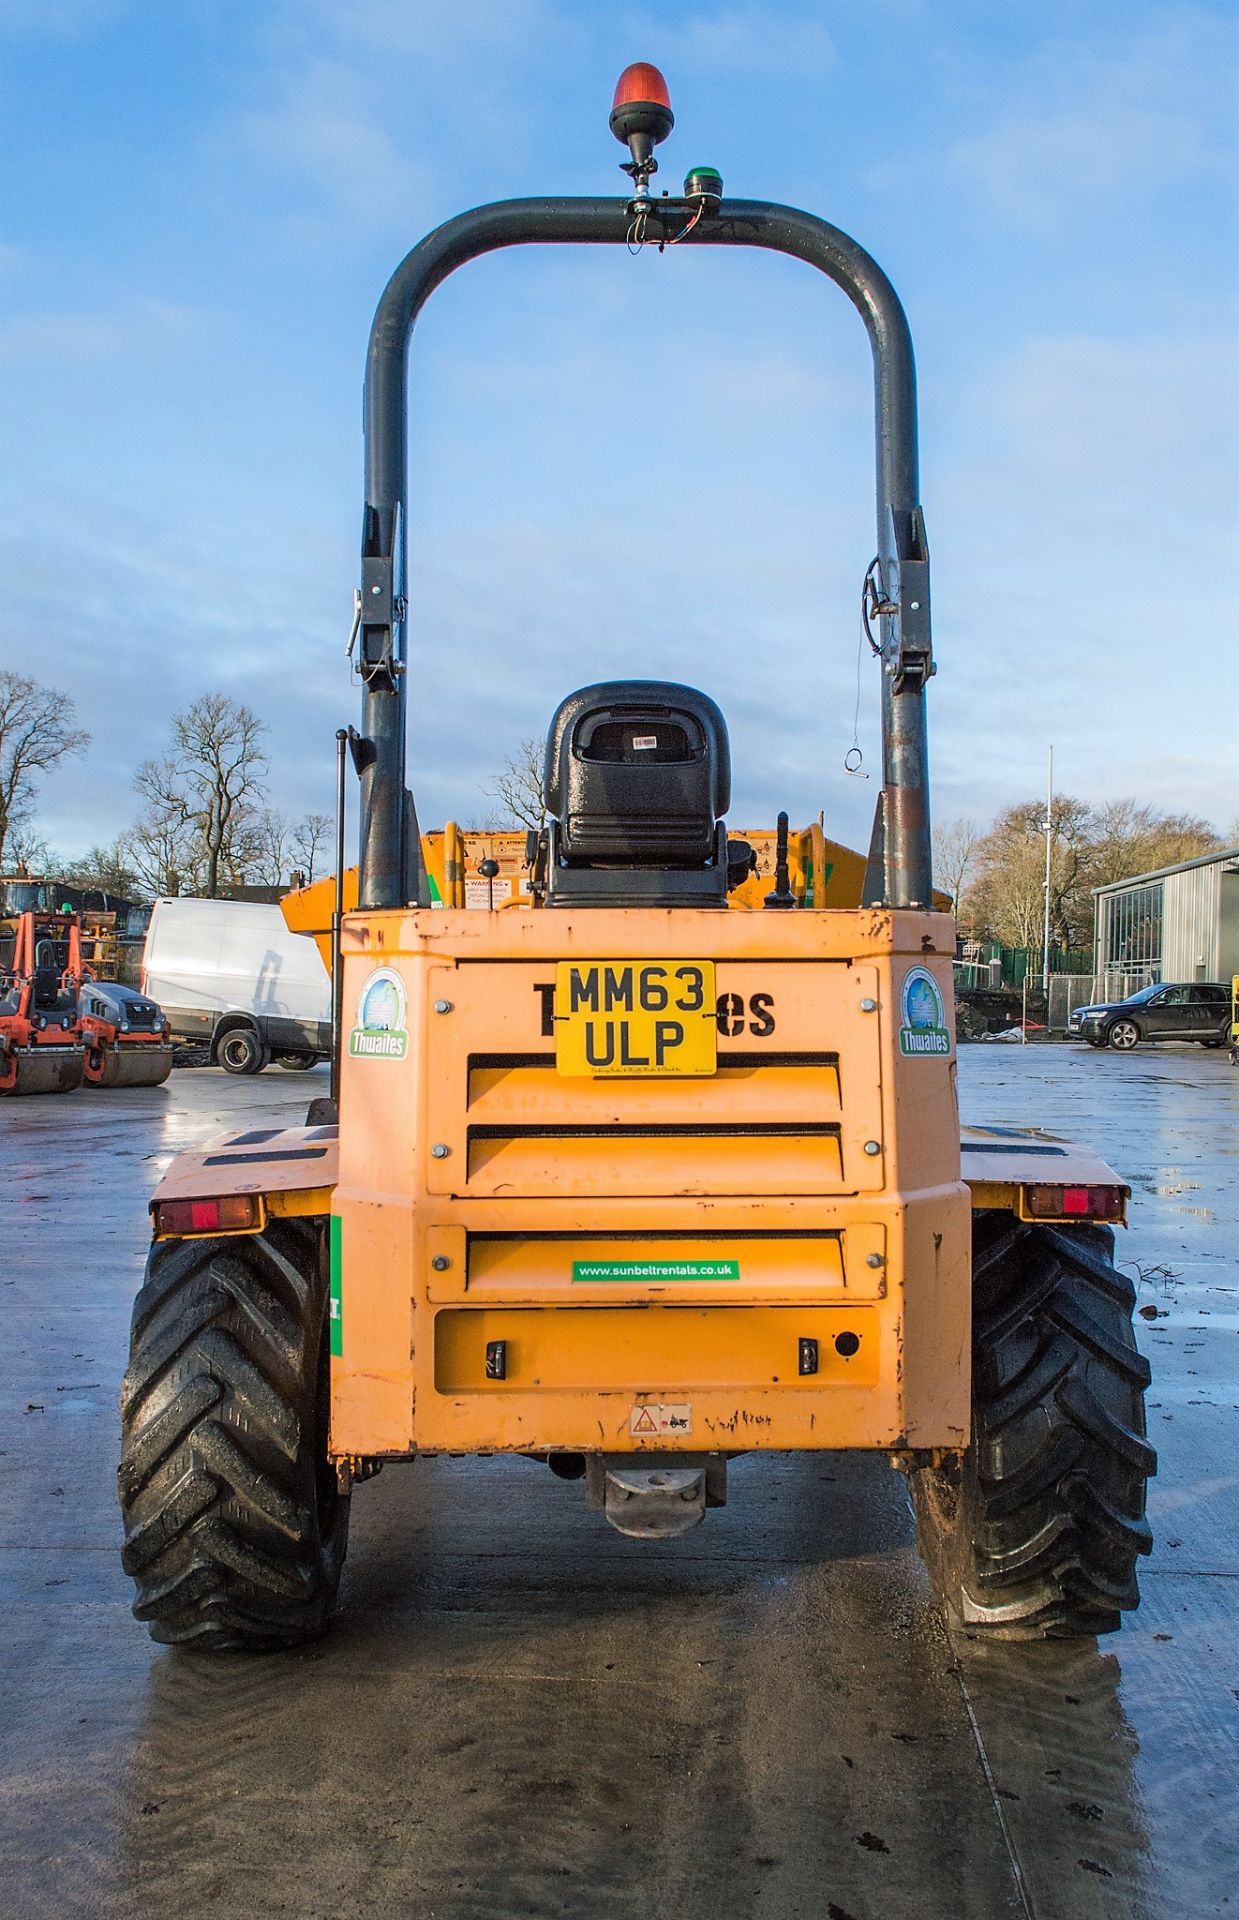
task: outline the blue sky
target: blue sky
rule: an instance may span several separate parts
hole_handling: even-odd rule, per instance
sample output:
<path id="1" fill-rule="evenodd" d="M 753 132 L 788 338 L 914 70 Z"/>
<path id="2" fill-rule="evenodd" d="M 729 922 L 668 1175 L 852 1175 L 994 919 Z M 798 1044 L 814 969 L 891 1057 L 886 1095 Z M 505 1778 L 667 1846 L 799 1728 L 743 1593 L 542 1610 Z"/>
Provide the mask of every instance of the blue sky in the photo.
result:
<path id="1" fill-rule="evenodd" d="M 1239 813 L 1236 746 L 1239 219 L 1239 20 L 1232 5 L 1055 0 L 858 0 L 687 8 L 530 0 L 0 0 L 4 106 L 0 184 L 0 661 L 72 690 L 93 745 L 45 785 L 42 824 L 69 854 L 121 831 L 136 810 L 132 768 L 164 743 L 172 709 L 220 686 L 269 719 L 273 799 L 289 812 L 330 808 L 333 731 L 358 713 L 345 662 L 361 508 L 359 396 L 370 316 L 389 271 L 425 230 L 469 204 L 523 193 L 623 191 L 607 115 L 618 69 L 640 57 L 664 67 L 677 116 L 659 183 L 675 187 L 689 163 L 717 164 L 733 194 L 798 202 L 855 234 L 890 272 L 912 320 L 921 384 L 922 487 L 933 558 L 937 676 L 930 707 L 936 814 L 980 817 L 1040 790 L 1048 741 L 1063 788 L 1096 800 L 1129 792 L 1227 824 Z M 863 331 L 843 296 L 805 267 L 764 254 L 521 250 L 467 267 L 435 295 L 417 330 L 411 377 L 411 775 L 424 822 L 481 815 L 491 773 L 573 685 L 623 672 L 689 679 L 721 700 L 732 729 L 736 824 L 825 812 L 828 832 L 864 845 L 876 784 L 844 774 L 856 700 L 858 585 L 873 548 L 870 364 Z M 860 737 L 876 767 L 876 676 L 865 663 Z"/>

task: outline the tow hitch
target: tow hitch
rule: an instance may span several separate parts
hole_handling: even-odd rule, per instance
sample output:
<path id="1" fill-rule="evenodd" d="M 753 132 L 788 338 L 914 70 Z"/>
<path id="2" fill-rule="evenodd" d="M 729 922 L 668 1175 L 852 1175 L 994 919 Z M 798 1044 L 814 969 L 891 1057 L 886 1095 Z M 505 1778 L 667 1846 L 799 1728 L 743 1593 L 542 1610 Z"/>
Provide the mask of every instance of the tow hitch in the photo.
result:
<path id="1" fill-rule="evenodd" d="M 701 1523 L 707 1508 L 726 1504 L 727 1459 L 723 1456 L 674 1453 L 661 1456 L 644 1454 L 592 1455 L 586 1461 L 587 1500 L 590 1508 L 601 1509 L 612 1526 L 629 1537 L 644 1539 L 671 1538 L 688 1532 Z"/>

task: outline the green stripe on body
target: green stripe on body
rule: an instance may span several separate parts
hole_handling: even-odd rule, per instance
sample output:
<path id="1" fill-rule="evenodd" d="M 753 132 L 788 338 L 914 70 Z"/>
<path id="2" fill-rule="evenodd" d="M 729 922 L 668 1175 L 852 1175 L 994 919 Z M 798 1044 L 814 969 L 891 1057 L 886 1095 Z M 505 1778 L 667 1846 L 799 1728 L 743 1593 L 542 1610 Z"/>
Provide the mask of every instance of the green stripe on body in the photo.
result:
<path id="1" fill-rule="evenodd" d="M 342 1357 L 342 1220 L 337 1216 L 331 1215 L 329 1231 L 330 1269 L 329 1314 L 330 1353 L 334 1357 Z"/>

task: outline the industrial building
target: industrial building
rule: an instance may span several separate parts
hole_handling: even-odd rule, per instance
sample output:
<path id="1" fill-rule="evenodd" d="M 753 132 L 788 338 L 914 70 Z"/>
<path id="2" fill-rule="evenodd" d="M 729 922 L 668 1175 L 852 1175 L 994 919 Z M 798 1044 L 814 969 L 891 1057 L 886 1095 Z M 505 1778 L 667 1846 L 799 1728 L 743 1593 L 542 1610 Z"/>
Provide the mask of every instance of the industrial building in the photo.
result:
<path id="1" fill-rule="evenodd" d="M 1118 998 L 1156 981 L 1228 981 L 1239 972 L 1239 846 L 1120 881 L 1095 891 L 1095 972 L 1098 990 L 1103 998 Z"/>

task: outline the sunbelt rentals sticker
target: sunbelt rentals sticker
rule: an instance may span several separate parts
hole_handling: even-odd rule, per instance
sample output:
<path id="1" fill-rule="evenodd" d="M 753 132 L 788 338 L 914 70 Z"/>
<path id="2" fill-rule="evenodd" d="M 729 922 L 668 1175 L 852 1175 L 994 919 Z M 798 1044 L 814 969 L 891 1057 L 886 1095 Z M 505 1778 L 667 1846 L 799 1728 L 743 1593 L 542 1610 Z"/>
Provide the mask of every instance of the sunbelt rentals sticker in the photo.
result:
<path id="1" fill-rule="evenodd" d="M 904 1057 L 945 1056 L 951 1052 L 951 1043 L 941 991 L 935 978 L 925 967 L 915 966 L 904 977 L 900 997 L 901 1023 L 899 1029 L 899 1047 Z"/>
<path id="2" fill-rule="evenodd" d="M 356 1023 L 350 1031 L 348 1051 L 351 1057 L 401 1060 L 406 1057 L 408 1045 L 405 985 L 399 974 L 391 968 L 381 968 L 371 973 L 363 984 L 357 1003 Z"/>

